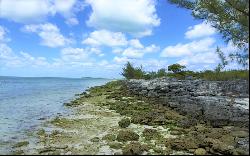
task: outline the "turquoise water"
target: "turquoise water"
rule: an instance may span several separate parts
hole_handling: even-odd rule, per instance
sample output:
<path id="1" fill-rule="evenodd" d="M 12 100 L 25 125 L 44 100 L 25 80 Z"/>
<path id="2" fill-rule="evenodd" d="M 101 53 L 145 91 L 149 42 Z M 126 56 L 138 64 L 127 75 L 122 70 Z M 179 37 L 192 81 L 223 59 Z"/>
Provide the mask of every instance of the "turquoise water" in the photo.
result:
<path id="1" fill-rule="evenodd" d="M 55 115 L 69 113 L 69 110 L 64 107 L 62 103 L 68 102 L 75 98 L 75 94 L 82 92 L 89 87 L 94 86 L 101 85 L 111 80 L 105 79 L 97 79 L 87 78 L 83 79 L 61 78 L 29 78 L 7 77 L 0 77 L 0 153 L 1 151 L 1 144 L 8 142 L 16 142 L 24 137 L 24 134 L 34 129 L 45 119 L 55 116 Z"/>

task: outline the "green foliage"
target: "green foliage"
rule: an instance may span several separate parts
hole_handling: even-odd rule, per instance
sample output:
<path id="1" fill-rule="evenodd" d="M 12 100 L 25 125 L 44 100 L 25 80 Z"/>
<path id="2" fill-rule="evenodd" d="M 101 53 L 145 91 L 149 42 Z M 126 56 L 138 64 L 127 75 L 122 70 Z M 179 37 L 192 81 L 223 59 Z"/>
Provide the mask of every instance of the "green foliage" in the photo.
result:
<path id="1" fill-rule="evenodd" d="M 217 53 L 219 57 L 221 62 L 218 64 L 215 70 L 216 72 L 220 72 L 221 70 L 225 68 L 226 65 L 228 65 L 228 61 L 227 61 L 225 56 L 223 52 L 221 51 L 219 47 L 217 47 L 216 52 Z"/>
<path id="2" fill-rule="evenodd" d="M 166 70 L 164 69 L 159 69 L 157 73 L 157 77 L 163 77 L 167 75 Z"/>
<path id="3" fill-rule="evenodd" d="M 221 33 L 226 42 L 230 41 L 235 45 L 240 49 L 230 54 L 230 58 L 237 61 L 244 66 L 247 66 L 247 61 L 249 57 L 249 51 L 248 53 L 249 47 L 249 0 L 223 0 L 225 1 L 219 0 L 169 0 L 170 3 L 176 4 L 181 7 L 192 10 L 192 14 L 195 18 L 200 19 L 206 20 L 208 22 Z"/>
<path id="4" fill-rule="evenodd" d="M 160 69 L 156 72 L 152 71 L 147 73 L 144 75 L 144 79 L 150 79 L 159 78 L 167 76 L 167 74 L 166 70 L 162 68 L 163 69 Z"/>
<path id="5" fill-rule="evenodd" d="M 168 75 L 166 76 L 179 79 L 184 79 L 188 77 L 189 76 L 193 77 L 193 79 L 201 79 L 215 81 L 219 81 L 236 80 L 240 80 L 238 79 L 245 80 L 249 80 L 249 71 L 247 70 L 235 70 L 221 71 L 217 71 L 208 70 L 199 72 L 188 71 L 184 71 L 180 73 L 168 73 Z"/>
<path id="6" fill-rule="evenodd" d="M 143 70 L 142 71 L 142 67 L 137 68 L 133 67 L 133 65 L 129 62 L 127 62 L 127 63 L 123 69 L 123 72 L 120 74 L 123 76 L 127 79 L 141 79 L 143 78 L 145 74 Z"/>
<path id="7" fill-rule="evenodd" d="M 182 69 L 186 68 L 186 67 L 179 64 L 172 64 L 174 65 L 169 65 L 168 67 L 168 71 L 171 71 L 175 73 L 179 73 L 183 70 Z"/>
<path id="8" fill-rule="evenodd" d="M 142 70 L 142 67 L 138 68 L 133 67 L 129 62 L 126 65 L 124 69 L 123 67 L 123 76 L 127 79 L 152 79 L 164 77 L 168 77 L 180 79 L 185 79 L 189 77 L 195 79 L 202 79 L 214 81 L 219 81 L 234 80 L 241 79 L 245 80 L 249 80 L 249 70 L 235 70 L 221 71 L 227 63 L 223 54 L 218 47 L 217 51 L 220 56 L 221 60 L 221 62 L 218 66 L 214 71 L 210 70 L 207 70 L 198 72 L 187 70 L 184 71 L 185 66 L 182 66 L 178 64 L 175 64 L 168 66 L 168 70 L 174 72 L 171 72 L 167 73 L 165 69 L 160 69 L 156 72 L 152 71 L 150 72 L 146 72 Z"/>
<path id="9" fill-rule="evenodd" d="M 197 75 L 198 78 L 201 78 L 207 80 L 215 81 L 219 81 L 236 80 L 240 80 L 238 79 L 245 80 L 249 80 L 249 70 L 231 70 L 227 71 L 223 71 L 219 72 L 213 71 L 209 71 L 199 72 Z"/>

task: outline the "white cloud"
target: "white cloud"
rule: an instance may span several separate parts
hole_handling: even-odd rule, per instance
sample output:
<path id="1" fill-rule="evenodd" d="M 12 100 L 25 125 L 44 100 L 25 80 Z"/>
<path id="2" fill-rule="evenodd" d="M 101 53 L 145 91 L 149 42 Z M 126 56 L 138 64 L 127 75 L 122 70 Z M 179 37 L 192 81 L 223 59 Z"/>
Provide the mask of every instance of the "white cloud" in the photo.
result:
<path id="1" fill-rule="evenodd" d="M 71 12 L 73 8 L 73 7 L 75 4 L 77 0 L 55 0 L 54 3 L 54 11 L 58 12 L 64 15 L 65 16 L 71 16 Z"/>
<path id="2" fill-rule="evenodd" d="M 187 56 L 180 58 L 181 59 L 177 62 L 183 65 L 187 66 L 188 69 L 197 71 L 206 70 L 214 70 L 220 61 L 220 60 L 217 53 L 216 52 L 216 48 L 215 46 L 211 46 L 209 49 L 209 50 L 198 52 L 200 53 L 192 53 L 192 55 Z M 226 56 L 231 53 L 237 51 L 238 49 L 237 47 L 233 46 L 233 44 L 229 42 L 228 44 L 223 46 L 219 46 L 222 51 L 225 55 Z M 225 69 L 242 69 L 242 67 L 234 61 L 233 62 L 229 60 L 229 58 L 226 59 L 229 61 L 229 64 L 225 66 Z"/>
<path id="3" fill-rule="evenodd" d="M 126 49 L 125 49 L 122 54 L 122 55 L 127 57 L 130 58 L 142 58 L 144 56 L 144 52 L 138 49 L 135 49 L 130 47 Z"/>
<path id="4" fill-rule="evenodd" d="M 0 28 L 0 42 L 3 41 L 4 41 L 5 35 L 5 30 L 1 25 Z"/>
<path id="5" fill-rule="evenodd" d="M 61 54 L 61 56 L 62 60 L 67 61 L 80 61 L 80 62 L 85 60 L 87 59 L 89 54 L 88 53 L 85 49 L 79 48 L 74 48 L 68 47 L 70 48 L 66 48 L 62 49 Z"/>
<path id="6" fill-rule="evenodd" d="M 20 53 L 21 57 L 20 58 L 22 61 L 23 62 L 32 66 L 48 66 L 49 64 L 46 59 L 45 57 L 34 57 L 27 53 L 21 51 Z"/>
<path id="7" fill-rule="evenodd" d="M 130 46 L 134 47 L 135 48 L 144 48 L 144 47 L 140 42 L 138 39 L 133 39 L 129 41 Z"/>
<path id="8" fill-rule="evenodd" d="M 156 52 L 160 50 L 160 47 L 157 46 L 153 44 L 149 46 L 144 49 L 145 53 L 151 53 Z"/>
<path id="9" fill-rule="evenodd" d="M 1 43 L 0 44 L 0 60 L 8 59 L 14 56 L 12 52 L 12 49 L 5 44 Z"/>
<path id="10" fill-rule="evenodd" d="M 189 43 L 184 44 L 180 43 L 174 46 L 169 46 L 165 48 L 162 52 L 160 56 L 163 57 L 174 57 L 189 56 L 194 54 L 192 53 L 202 53 L 210 50 L 211 46 L 215 43 L 215 40 L 212 38 L 206 38 L 198 41 L 193 41 Z"/>
<path id="11" fill-rule="evenodd" d="M 114 62 L 120 64 L 125 64 L 127 62 L 131 60 L 126 57 L 121 57 L 115 56 L 113 59 Z"/>
<path id="12" fill-rule="evenodd" d="M 211 52 L 199 53 L 195 54 L 191 56 L 186 57 L 178 62 L 179 63 L 183 65 L 189 65 L 206 64 L 213 64 L 217 63 L 219 59 L 218 58 L 218 57 L 215 52 L 215 49 L 211 49 Z"/>
<path id="13" fill-rule="evenodd" d="M 209 24 L 204 21 L 203 23 L 193 26 L 188 28 L 188 30 L 185 34 L 185 38 L 192 39 L 198 38 L 211 36 L 212 35 L 216 33 L 216 29 L 214 28 Z"/>
<path id="14" fill-rule="evenodd" d="M 123 49 L 119 47 L 116 47 L 112 49 L 112 52 L 116 54 L 121 54 L 123 51 Z"/>
<path id="15" fill-rule="evenodd" d="M 162 68 L 166 69 L 168 65 L 168 62 L 166 60 L 154 59 L 142 59 L 138 60 L 136 59 L 131 62 L 134 63 L 135 66 L 139 66 L 142 65 L 144 70 L 147 71 L 157 71 L 157 70 Z"/>
<path id="16" fill-rule="evenodd" d="M 10 37 L 9 39 L 6 35 L 8 31 L 6 28 L 0 25 L 0 44 L 2 42 L 6 42 L 10 41 Z"/>
<path id="17" fill-rule="evenodd" d="M 0 3 L 0 18 L 4 18 L 15 22 L 25 23 L 30 22 L 39 22 L 44 21 L 47 17 L 48 16 L 53 16 L 58 13 L 65 17 L 66 18 L 70 18 L 75 16 L 73 12 L 81 10 L 78 5 L 81 3 L 77 3 L 77 0 L 1 0 Z M 77 8 L 79 9 L 74 9 Z"/>
<path id="18" fill-rule="evenodd" d="M 151 35 L 153 27 L 160 26 L 160 20 L 157 16 L 155 6 L 157 1 L 153 0 L 108 0 L 110 1 L 102 0 L 86 0 L 87 3 L 91 5 L 93 11 L 92 12 L 87 22 L 86 22 L 88 26 L 94 27 L 98 29 L 105 29 L 113 31 L 117 31 L 132 34 L 139 37 Z"/>
<path id="19" fill-rule="evenodd" d="M 113 47 L 114 46 L 123 46 L 127 45 L 127 41 L 126 37 L 123 33 L 117 32 L 113 32 L 106 30 L 98 30 L 93 32 L 89 35 L 90 36 L 81 42 L 84 44 L 85 44 L 93 46 L 101 46 L 101 45 Z"/>
<path id="20" fill-rule="evenodd" d="M 5 44 L 0 44 L 0 63 L 2 66 L 3 67 L 19 67 L 30 66 L 34 67 L 43 66 L 48 66 L 49 64 L 46 59 L 47 58 L 41 57 L 34 57 L 27 53 L 21 51 L 19 55 L 15 54 L 10 47 L 9 47 Z"/>
<path id="21" fill-rule="evenodd" d="M 52 8 L 51 7 L 49 1 L 39 0 L 1 0 L 0 3 L 0 16 L 1 18 L 5 18 L 16 22 L 20 22 L 35 21 L 41 20 L 45 18 L 47 14 L 49 14 L 50 13 Z"/>
<path id="22" fill-rule="evenodd" d="M 69 18 L 64 22 L 68 25 L 71 25 L 72 26 L 80 24 L 79 23 L 78 19 L 74 17 L 70 18 Z"/>
<path id="23" fill-rule="evenodd" d="M 122 53 L 123 56 L 130 58 L 141 58 L 147 53 L 151 53 L 159 51 L 160 48 L 154 45 L 154 44 L 149 46 L 148 46 L 144 48 L 140 48 L 130 47 L 126 48 Z"/>
<path id="24" fill-rule="evenodd" d="M 42 39 L 41 44 L 42 45 L 50 47 L 60 47 L 64 46 L 73 42 L 72 40 L 65 37 L 60 33 L 60 31 L 57 26 L 50 23 L 45 23 L 47 24 L 31 25 L 25 25 L 23 29 L 24 31 L 29 32 L 37 33 L 41 39 Z"/>

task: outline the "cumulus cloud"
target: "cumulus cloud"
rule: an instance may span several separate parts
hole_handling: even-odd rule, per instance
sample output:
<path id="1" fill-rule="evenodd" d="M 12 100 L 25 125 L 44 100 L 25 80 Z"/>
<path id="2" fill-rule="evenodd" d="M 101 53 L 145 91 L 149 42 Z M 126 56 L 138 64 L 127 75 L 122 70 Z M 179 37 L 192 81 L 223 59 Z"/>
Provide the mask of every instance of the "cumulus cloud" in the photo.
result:
<path id="1" fill-rule="evenodd" d="M 138 39 L 133 39 L 129 41 L 130 46 L 131 46 L 135 48 L 144 48 L 144 47 Z"/>
<path id="2" fill-rule="evenodd" d="M 1 18 L 5 18 L 16 22 L 20 22 L 35 21 L 44 19 L 46 16 L 46 15 L 50 13 L 52 9 L 50 5 L 49 1 L 33 0 L 1 0 L 0 3 L 1 3 L 0 8 L 0 16 Z"/>
<path id="3" fill-rule="evenodd" d="M 110 1 L 102 0 L 86 0 L 87 4 L 91 5 L 92 12 L 87 22 L 86 22 L 88 26 L 93 27 L 99 29 L 104 29 L 126 33 L 129 33 L 136 36 L 140 37 L 144 36 L 151 35 L 153 27 L 160 26 L 160 20 L 157 16 L 155 6 L 157 1 L 153 0 L 108 0 Z"/>
<path id="4" fill-rule="evenodd" d="M 88 57 L 88 52 L 84 50 L 86 49 L 80 48 L 74 48 L 68 47 L 70 48 L 66 48 L 62 49 L 61 54 L 61 56 L 62 60 L 67 61 L 82 61 L 87 59 Z"/>
<path id="5" fill-rule="evenodd" d="M 59 14 L 66 18 L 71 18 L 75 16 L 75 12 L 80 10 L 83 8 L 79 9 L 79 7 L 80 3 L 77 3 L 77 0 L 1 0 L 0 3 L 0 18 L 4 18 L 12 21 L 21 23 L 38 22 L 44 21 L 47 17 L 48 16 L 53 16 L 58 13 Z"/>
<path id="6" fill-rule="evenodd" d="M 12 49 L 5 44 L 0 44 L 0 65 L 3 67 L 12 67 L 10 68 L 16 67 L 20 67 L 29 66 L 33 67 L 44 66 L 48 66 L 49 64 L 46 59 L 47 58 L 41 57 L 34 57 L 29 54 L 25 52 L 20 51 L 19 55 L 13 52 Z"/>
<path id="7" fill-rule="evenodd" d="M 111 46 L 123 46 L 127 45 L 127 41 L 126 37 L 123 33 L 119 32 L 113 32 L 106 30 L 99 30 L 92 32 L 87 38 L 82 41 L 83 44 L 94 46 L 101 46 L 101 45 L 113 47 Z"/>
<path id="8" fill-rule="evenodd" d="M 50 23 L 45 23 L 47 24 L 29 25 L 25 25 L 23 29 L 26 32 L 30 32 L 37 33 L 38 35 L 41 39 L 41 45 L 47 46 L 50 47 L 60 47 L 64 46 L 73 42 L 72 40 L 63 36 L 60 31 L 58 27 L 57 26 Z"/>
<path id="9" fill-rule="evenodd" d="M 213 64 L 217 63 L 219 59 L 218 60 L 218 56 L 215 53 L 215 51 L 210 51 L 212 52 L 198 53 L 188 57 L 185 57 L 179 61 L 177 62 L 180 63 L 182 65 L 199 65 L 204 64 L 202 65 L 207 64 Z M 213 50 L 215 50 L 214 48 Z"/>
<path id="10" fill-rule="evenodd" d="M 215 43 L 215 39 L 211 38 L 206 38 L 197 41 L 193 41 L 185 44 L 179 43 L 178 44 L 173 46 L 169 46 L 164 49 L 163 50 L 160 56 L 163 57 L 176 57 L 189 56 L 193 54 L 194 53 L 202 53 L 210 50 L 211 46 Z"/>
<path id="11" fill-rule="evenodd" d="M 122 53 L 123 56 L 130 58 L 142 58 L 145 54 L 150 53 L 156 52 L 159 51 L 160 48 L 156 46 L 154 44 L 149 46 L 148 46 L 144 48 L 140 48 L 130 47 L 126 48 Z"/>
<path id="12" fill-rule="evenodd" d="M 51 7 L 53 7 L 53 11 L 56 12 L 60 13 L 65 16 L 71 16 L 72 13 L 71 12 L 73 8 L 73 7 L 76 3 L 77 0 L 55 0 L 54 3 L 55 4 Z"/>
<path id="13" fill-rule="evenodd" d="M 204 21 L 205 22 L 203 22 L 200 24 L 198 24 L 194 26 L 189 27 L 188 30 L 185 34 L 185 38 L 192 39 L 204 37 L 207 37 L 215 34 L 216 33 L 216 29 L 214 28 L 209 24 Z"/>
<path id="14" fill-rule="evenodd" d="M 129 61 L 131 60 L 126 57 L 121 57 L 115 56 L 113 59 L 114 62 L 118 64 L 124 64 Z"/>
<path id="15" fill-rule="evenodd" d="M 144 56 L 144 52 L 138 49 L 135 49 L 130 47 L 126 49 L 125 49 L 122 54 L 122 55 L 127 57 L 130 58 L 142 58 Z"/>
<path id="16" fill-rule="evenodd" d="M 216 47 L 214 46 L 210 46 L 205 52 L 205 50 L 198 53 L 192 53 L 192 55 L 182 57 L 178 62 L 179 63 L 188 67 L 189 69 L 198 71 L 200 70 L 204 70 L 208 69 L 213 70 L 220 61 L 220 60 L 217 53 L 216 55 Z M 229 42 L 227 45 L 221 46 L 220 47 L 223 52 L 226 56 L 231 53 L 239 49 L 233 45 L 233 44 Z M 240 69 L 241 67 L 240 65 L 235 62 L 232 62 L 228 60 L 229 62 L 229 63 L 226 67 L 226 69 Z"/>

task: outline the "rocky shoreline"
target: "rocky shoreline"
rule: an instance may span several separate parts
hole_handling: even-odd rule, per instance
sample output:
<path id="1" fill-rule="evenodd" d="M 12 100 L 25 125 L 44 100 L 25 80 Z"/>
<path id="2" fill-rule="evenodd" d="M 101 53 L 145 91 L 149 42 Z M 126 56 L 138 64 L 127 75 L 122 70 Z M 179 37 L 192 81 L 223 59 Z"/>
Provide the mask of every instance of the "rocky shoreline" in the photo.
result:
<path id="1" fill-rule="evenodd" d="M 191 116 L 197 119 L 201 119 L 213 125 L 213 127 L 219 127 L 229 125 L 234 125 L 238 126 L 249 127 L 249 87 L 248 81 L 244 80 L 232 81 L 216 81 L 194 80 L 179 80 L 172 78 L 160 78 L 162 79 L 144 80 L 129 80 L 125 82 L 126 88 L 127 86 L 128 93 L 141 97 L 145 97 L 156 103 L 160 103 L 177 111 L 182 114 Z"/>
<path id="2" fill-rule="evenodd" d="M 33 143 L 25 140 L 16 144 L 13 148 L 13 154 L 89 154 L 93 155 L 100 154 L 119 155 L 123 154 L 128 155 L 130 154 L 149 155 L 190 154 L 202 155 L 209 154 L 222 154 L 245 155 L 249 154 L 249 131 L 248 126 L 230 125 L 224 125 L 222 124 L 216 125 L 208 123 L 204 118 L 195 118 L 191 115 L 183 113 L 177 109 L 172 108 L 154 98 L 139 95 L 140 92 L 132 92 L 128 85 L 129 81 L 113 81 L 103 86 L 90 88 L 88 91 L 78 95 L 77 99 L 64 105 L 73 111 L 72 115 L 66 116 L 59 116 L 53 119 L 46 121 L 42 128 L 36 131 L 32 135 L 38 139 Z"/>

